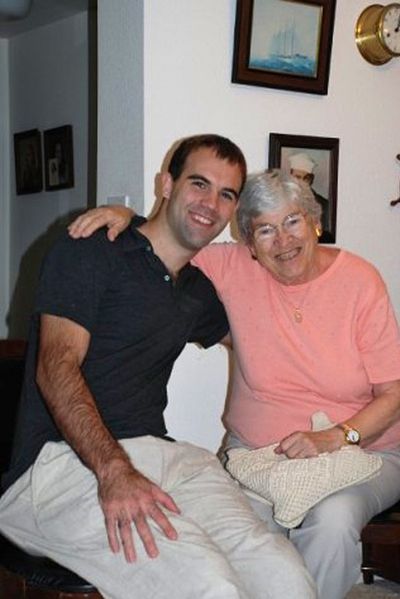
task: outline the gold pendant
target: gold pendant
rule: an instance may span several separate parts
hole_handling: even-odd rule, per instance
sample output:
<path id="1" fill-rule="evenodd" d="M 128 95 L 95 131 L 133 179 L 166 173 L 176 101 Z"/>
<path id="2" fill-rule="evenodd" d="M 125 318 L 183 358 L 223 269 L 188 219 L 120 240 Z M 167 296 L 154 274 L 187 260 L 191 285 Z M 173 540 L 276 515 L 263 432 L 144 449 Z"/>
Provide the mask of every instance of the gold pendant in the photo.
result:
<path id="1" fill-rule="evenodd" d="M 301 323 L 303 319 L 302 314 L 299 308 L 295 308 L 294 313 L 294 318 L 295 322 L 300 323 Z"/>

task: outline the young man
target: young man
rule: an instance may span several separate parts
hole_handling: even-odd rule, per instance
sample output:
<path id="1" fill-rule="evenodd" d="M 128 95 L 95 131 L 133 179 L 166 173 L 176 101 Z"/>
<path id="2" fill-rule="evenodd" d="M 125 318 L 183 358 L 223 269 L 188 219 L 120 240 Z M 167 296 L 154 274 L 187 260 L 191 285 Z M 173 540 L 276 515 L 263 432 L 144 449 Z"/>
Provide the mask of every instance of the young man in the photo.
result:
<path id="1" fill-rule="evenodd" d="M 168 441 L 162 413 L 167 403 L 166 386 L 174 362 L 187 341 L 196 341 L 206 347 L 224 338 L 228 330 L 226 315 L 209 280 L 188 261 L 225 227 L 234 213 L 247 171 L 242 153 L 231 141 L 212 134 L 185 139 L 172 156 L 168 172 L 162 175 L 163 202 L 155 218 L 129 229 L 110 245 L 103 230 L 87 240 L 73 241 L 67 235 L 56 244 L 43 265 L 27 361 L 27 371 L 11 468 L 3 481 L 9 488 L 0 501 L 0 530 L 25 549 L 51 557 L 92 582 L 107 599 L 127 599 L 131 596 L 162 599 L 209 598 L 314 597 L 314 586 L 298 555 L 284 537 L 270 534 L 251 511 L 244 496 L 209 452 L 188 444 Z"/>

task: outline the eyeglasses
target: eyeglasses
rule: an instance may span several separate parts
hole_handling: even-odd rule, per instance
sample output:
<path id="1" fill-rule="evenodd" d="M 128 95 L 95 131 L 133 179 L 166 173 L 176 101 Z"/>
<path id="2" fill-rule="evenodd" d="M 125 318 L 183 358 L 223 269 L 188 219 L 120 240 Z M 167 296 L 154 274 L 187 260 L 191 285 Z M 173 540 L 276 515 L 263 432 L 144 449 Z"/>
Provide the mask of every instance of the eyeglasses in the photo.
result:
<path id="1" fill-rule="evenodd" d="M 303 213 L 300 212 L 296 213 L 290 214 L 282 221 L 281 225 L 273 225 L 269 223 L 259 224 L 255 229 L 253 234 L 255 241 L 269 241 L 275 238 L 279 230 L 282 229 L 289 235 L 297 236 L 303 233 L 306 225 L 306 217 Z"/>

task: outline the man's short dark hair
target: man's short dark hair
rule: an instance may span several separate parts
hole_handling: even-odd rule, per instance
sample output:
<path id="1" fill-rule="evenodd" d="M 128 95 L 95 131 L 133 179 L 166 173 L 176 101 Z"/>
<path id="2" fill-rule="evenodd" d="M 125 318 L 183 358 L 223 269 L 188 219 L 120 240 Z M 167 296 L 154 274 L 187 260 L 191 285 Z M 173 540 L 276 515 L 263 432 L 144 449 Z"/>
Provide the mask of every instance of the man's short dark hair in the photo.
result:
<path id="1" fill-rule="evenodd" d="M 171 175 L 174 181 L 179 178 L 184 168 L 186 160 L 191 153 L 204 147 L 214 150 L 217 157 L 221 159 L 226 160 L 233 165 L 238 165 L 242 174 L 242 184 L 240 189 L 240 193 L 246 180 L 247 172 L 247 165 L 243 154 L 239 147 L 228 138 L 215 134 L 203 134 L 189 137 L 184 139 L 178 146 L 173 153 L 169 164 L 168 171 Z"/>

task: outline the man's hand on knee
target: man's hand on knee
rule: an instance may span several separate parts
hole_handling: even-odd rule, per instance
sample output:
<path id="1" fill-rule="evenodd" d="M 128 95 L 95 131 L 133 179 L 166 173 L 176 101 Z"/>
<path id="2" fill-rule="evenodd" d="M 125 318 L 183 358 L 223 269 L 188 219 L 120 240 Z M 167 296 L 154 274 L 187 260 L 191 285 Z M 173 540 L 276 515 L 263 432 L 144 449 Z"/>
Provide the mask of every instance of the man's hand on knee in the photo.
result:
<path id="1" fill-rule="evenodd" d="M 104 513 L 108 538 L 110 547 L 113 552 L 118 552 L 122 544 L 126 561 L 131 562 L 137 560 L 132 531 L 133 522 L 148 555 L 153 558 L 157 556 L 159 552 L 152 532 L 148 522 L 149 517 L 161 528 L 167 538 L 173 540 L 177 539 L 177 532 L 164 513 L 161 506 L 175 513 L 181 513 L 171 497 L 160 488 L 132 467 L 122 464 L 111 470 L 109 476 L 103 478 L 99 482 L 99 500 Z"/>

